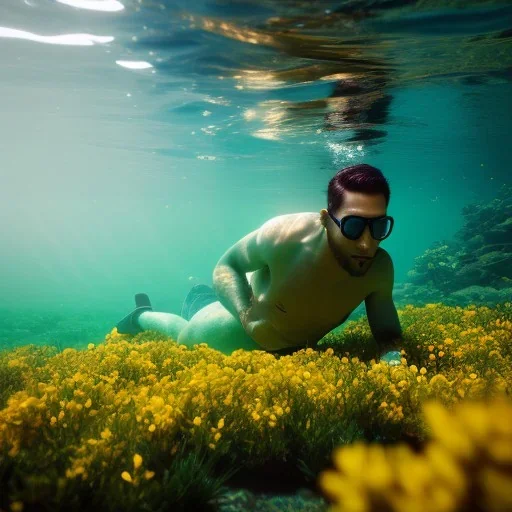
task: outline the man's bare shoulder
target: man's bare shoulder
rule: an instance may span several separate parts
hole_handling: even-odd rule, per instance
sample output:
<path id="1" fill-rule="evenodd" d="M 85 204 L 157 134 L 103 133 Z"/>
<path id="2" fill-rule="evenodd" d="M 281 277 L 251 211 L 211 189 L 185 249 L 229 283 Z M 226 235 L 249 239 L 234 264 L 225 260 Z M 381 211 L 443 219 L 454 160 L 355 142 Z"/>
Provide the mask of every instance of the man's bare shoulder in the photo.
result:
<path id="1" fill-rule="evenodd" d="M 285 244 L 304 243 L 310 238 L 316 235 L 321 228 L 320 214 L 315 212 L 302 212 L 300 213 L 287 214 L 274 217 L 263 224 L 259 230 L 258 236 L 266 243 L 275 246 Z"/>
<path id="2" fill-rule="evenodd" d="M 383 248 L 379 247 L 376 252 L 376 257 L 379 262 L 388 265 L 392 262 L 391 257 L 387 251 Z"/>

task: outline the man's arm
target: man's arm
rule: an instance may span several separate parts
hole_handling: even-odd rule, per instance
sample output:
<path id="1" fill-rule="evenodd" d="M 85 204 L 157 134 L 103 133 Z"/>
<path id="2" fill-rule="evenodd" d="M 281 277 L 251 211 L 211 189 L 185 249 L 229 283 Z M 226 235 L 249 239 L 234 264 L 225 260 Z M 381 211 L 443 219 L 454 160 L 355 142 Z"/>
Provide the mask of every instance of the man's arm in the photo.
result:
<path id="1" fill-rule="evenodd" d="M 241 319 L 252 304 L 253 298 L 252 290 L 248 282 L 245 274 L 267 266 L 268 259 L 273 246 L 273 238 L 272 233 L 275 232 L 275 221 L 271 219 L 258 229 L 245 236 L 223 254 L 213 271 L 213 287 L 222 305 L 236 317 Z"/>
<path id="2" fill-rule="evenodd" d="M 402 339 L 402 332 L 397 312 L 392 297 L 392 293 L 394 281 L 394 269 L 392 260 L 388 253 L 384 251 L 383 256 L 377 271 L 378 275 L 376 288 L 371 294 L 366 297 L 365 302 L 367 316 L 370 328 L 379 348 L 379 357 L 391 350 L 400 350 Z"/>

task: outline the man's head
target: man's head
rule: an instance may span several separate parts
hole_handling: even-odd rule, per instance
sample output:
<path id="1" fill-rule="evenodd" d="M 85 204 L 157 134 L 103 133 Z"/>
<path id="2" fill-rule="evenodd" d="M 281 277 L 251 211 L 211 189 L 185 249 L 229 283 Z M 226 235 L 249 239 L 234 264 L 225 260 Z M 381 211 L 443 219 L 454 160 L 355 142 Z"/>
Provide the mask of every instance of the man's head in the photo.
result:
<path id="1" fill-rule="evenodd" d="M 388 183 L 380 170 L 366 164 L 362 164 L 341 169 L 330 181 L 327 192 L 328 208 L 320 211 L 322 223 L 326 230 L 329 248 L 341 267 L 353 277 L 364 276 L 371 266 L 380 241 L 373 238 L 370 231 L 370 226 L 366 225 L 360 237 L 355 240 L 350 239 L 343 234 L 338 224 L 329 214 L 340 220 L 350 215 L 371 218 L 385 216 L 390 197 L 390 191 Z"/>

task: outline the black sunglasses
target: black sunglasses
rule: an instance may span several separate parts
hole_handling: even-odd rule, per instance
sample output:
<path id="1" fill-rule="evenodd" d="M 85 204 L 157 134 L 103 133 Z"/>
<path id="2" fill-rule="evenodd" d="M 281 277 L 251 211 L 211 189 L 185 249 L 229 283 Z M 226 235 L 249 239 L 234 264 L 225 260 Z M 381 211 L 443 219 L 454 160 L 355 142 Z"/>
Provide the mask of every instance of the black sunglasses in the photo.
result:
<path id="1" fill-rule="evenodd" d="M 382 241 L 390 235 L 394 224 L 394 219 L 390 216 L 384 216 L 369 218 L 351 215 L 338 219 L 328 210 L 329 215 L 338 226 L 345 237 L 351 240 L 357 240 L 363 233 L 367 224 L 369 224 L 371 236 L 376 240 Z"/>

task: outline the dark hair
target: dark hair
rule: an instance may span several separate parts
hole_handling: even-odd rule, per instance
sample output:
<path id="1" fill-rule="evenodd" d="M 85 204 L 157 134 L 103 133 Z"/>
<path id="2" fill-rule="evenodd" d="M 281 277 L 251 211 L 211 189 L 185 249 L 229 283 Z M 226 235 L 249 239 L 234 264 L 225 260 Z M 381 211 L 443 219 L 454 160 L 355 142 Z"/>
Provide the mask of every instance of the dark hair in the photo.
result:
<path id="1" fill-rule="evenodd" d="M 367 164 L 359 164 L 339 170 L 329 183 L 327 192 L 328 208 L 329 212 L 336 212 L 343 204 L 343 193 L 345 189 L 352 192 L 359 192 L 372 195 L 381 194 L 385 195 L 386 207 L 388 206 L 390 197 L 390 191 L 388 183 L 380 170 Z"/>

